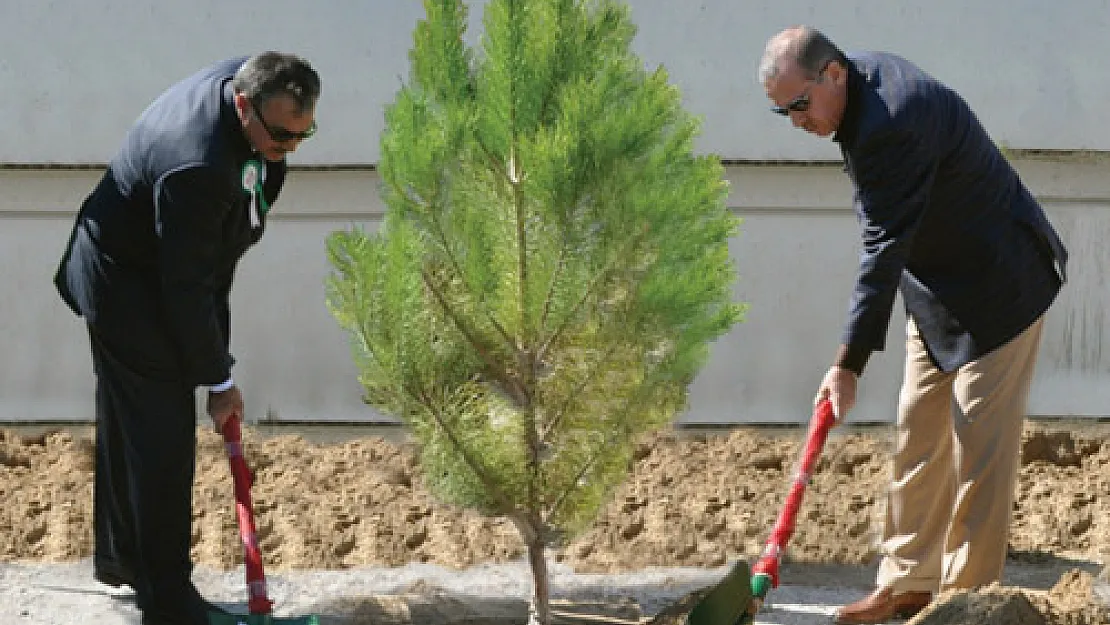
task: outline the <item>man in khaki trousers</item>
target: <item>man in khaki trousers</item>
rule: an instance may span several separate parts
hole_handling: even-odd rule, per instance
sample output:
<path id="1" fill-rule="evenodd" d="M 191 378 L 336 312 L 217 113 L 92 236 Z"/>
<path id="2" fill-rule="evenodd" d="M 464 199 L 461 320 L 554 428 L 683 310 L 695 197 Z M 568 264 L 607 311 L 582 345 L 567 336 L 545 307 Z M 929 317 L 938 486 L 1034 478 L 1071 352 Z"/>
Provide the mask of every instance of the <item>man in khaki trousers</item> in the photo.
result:
<path id="1" fill-rule="evenodd" d="M 795 26 L 769 40 L 760 67 L 760 79 L 775 112 L 810 133 L 831 138 L 839 145 L 855 191 L 854 206 L 862 228 L 862 251 L 846 327 L 835 359 L 818 389 L 817 400 L 829 398 L 839 422 L 854 404 L 857 382 L 871 353 L 883 348 L 896 293 L 901 292 L 908 316 L 905 374 L 899 403 L 892 483 L 883 533 L 882 559 L 873 594 L 838 611 L 835 622 L 844 625 L 879 623 L 919 612 L 939 589 L 977 587 L 1000 579 L 1005 558 L 1024 415 L 1045 315 L 1063 284 L 1067 253 L 1045 214 L 959 95 L 902 57 L 877 51 L 847 55 L 815 29 Z"/>
<path id="2" fill-rule="evenodd" d="M 893 457 L 893 481 L 889 494 L 883 540 L 885 556 L 879 569 L 877 586 L 924 592 L 949 588 L 972 588 L 1001 579 L 1018 467 L 1023 418 L 1044 319 L 1040 319 L 1008 343 L 952 372 L 943 372 L 934 365 L 912 318 L 907 324 L 905 376 L 898 407 L 897 435 Z"/>

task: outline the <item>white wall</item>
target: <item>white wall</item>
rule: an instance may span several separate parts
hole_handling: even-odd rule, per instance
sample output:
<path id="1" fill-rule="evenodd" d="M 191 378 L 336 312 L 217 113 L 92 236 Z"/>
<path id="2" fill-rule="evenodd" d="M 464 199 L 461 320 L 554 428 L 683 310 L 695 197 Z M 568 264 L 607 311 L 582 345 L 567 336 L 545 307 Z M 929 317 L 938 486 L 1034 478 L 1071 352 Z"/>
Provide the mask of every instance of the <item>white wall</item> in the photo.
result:
<path id="1" fill-rule="evenodd" d="M 745 220 L 732 246 L 740 275 L 736 288 L 737 298 L 752 304 L 746 321 L 715 344 L 711 362 L 694 383 L 686 422 L 756 422 L 803 421 L 811 413 L 811 398 L 838 345 L 857 265 L 859 233 L 854 214 L 850 209 L 851 189 L 838 165 L 731 166 L 727 170 L 733 188 L 728 203 Z M 1110 334 L 1107 316 L 1110 304 L 1110 198 L 1110 157 L 1020 158 L 1015 165 L 1047 211 L 1070 251 L 1069 282 L 1048 314 L 1029 409 L 1030 414 L 1045 416 L 1104 416 L 1110 413 Z M 900 297 L 888 330 L 886 351 L 873 354 L 860 384 L 859 403 L 851 418 L 860 421 L 891 421 L 902 373 L 905 318 Z"/>
<path id="2" fill-rule="evenodd" d="M 325 91 L 318 110 L 321 132 L 291 159 L 300 166 L 360 165 L 362 169 L 294 171 L 264 241 L 244 259 L 234 295 L 233 341 L 252 418 L 366 420 L 345 339 L 324 308 L 322 283 L 327 270 L 322 241 L 327 232 L 351 223 L 375 224 L 382 211 L 373 171 L 384 110 L 406 73 L 412 29 L 423 10 L 416 0 L 245 1 L 241 0 L 0 0 L 0 162 L 0 420 L 91 419 L 92 375 L 82 326 L 56 298 L 50 280 L 77 206 L 100 174 L 94 166 L 108 161 L 133 118 L 167 85 L 213 60 L 275 47 L 309 57 L 322 75 Z M 840 336 L 859 241 L 846 180 L 836 165 L 759 165 L 754 162 L 836 160 L 833 145 L 802 134 L 770 115 L 754 74 L 765 39 L 783 26 L 803 22 L 820 26 L 846 49 L 885 49 L 902 53 L 963 92 L 995 139 L 1014 148 L 1041 150 L 1110 150 L 1105 111 L 1110 95 L 1104 49 L 1110 22 L 1110 0 L 843 1 L 630 0 L 640 32 L 634 44 L 648 65 L 664 64 L 683 91 L 688 108 L 705 118 L 700 148 L 733 160 L 730 206 L 747 221 L 732 247 L 740 272 L 736 297 L 752 303 L 748 319 L 714 346 L 712 361 L 695 383 L 687 422 L 798 421 L 806 419 L 812 394 Z M 1110 412 L 1110 333 L 1106 333 L 1110 226 L 1110 163 L 1090 154 L 1068 161 L 1020 160 L 1028 184 L 1045 204 L 1072 252 L 1071 281 L 1049 318 L 1030 411 L 1043 415 L 1104 415 Z M 895 315 L 886 353 L 874 355 L 861 388 L 860 420 L 890 420 L 901 364 L 901 315 Z M 473 9 L 474 41 L 481 10 Z"/>
<path id="3" fill-rule="evenodd" d="M 382 213 L 375 173 L 364 170 L 339 172 L 295 172 L 290 175 L 261 242 L 242 260 L 233 292 L 232 348 L 240 363 L 233 372 L 246 397 L 251 418 L 359 420 L 367 418 L 345 337 L 324 307 L 323 280 L 328 271 L 323 238 L 333 230 L 361 222 L 373 227 Z M 77 206 L 101 176 L 101 170 L 0 170 L 0 295 L 0 421 L 92 419 L 92 367 L 83 322 L 68 311 L 53 287 L 52 278 L 71 227 Z"/>
<path id="4" fill-rule="evenodd" d="M 375 163 L 383 110 L 406 75 L 412 28 L 424 12 L 417 0 L 273 0 L 263 3 L 240 0 L 0 0 L 0 127 L 0 163 L 106 163 L 132 119 L 167 85 L 211 61 L 270 48 L 299 52 L 316 64 L 325 85 L 319 112 L 322 133 L 293 158 L 297 164 Z M 706 121 L 700 148 L 735 160 L 834 160 L 838 155 L 829 143 L 811 139 L 772 119 L 754 73 L 766 38 L 782 27 L 803 21 L 819 27 L 846 49 L 885 49 L 906 55 L 965 94 L 995 138 L 1015 148 L 1110 150 L 1110 126 L 1104 123 L 1106 102 L 1110 101 L 1110 81 L 1106 80 L 1105 39 L 1110 31 L 1110 0 L 921 0 L 890 2 L 870 0 L 744 2 L 737 0 L 630 0 L 634 19 L 641 29 L 634 45 L 649 66 L 664 64 L 683 91 L 688 107 Z M 472 41 L 477 39 L 482 2 L 472 8 Z"/>
<path id="5" fill-rule="evenodd" d="M 838 166 L 731 165 L 726 172 L 732 184 L 729 206 L 745 220 L 731 247 L 740 275 L 735 290 L 737 299 L 751 303 L 747 320 L 713 345 L 711 362 L 693 384 L 690 409 L 682 420 L 701 423 L 802 421 L 810 415 L 810 399 L 838 343 L 856 265 L 859 239 L 847 181 Z M 323 240 L 328 232 L 357 223 L 373 228 L 382 214 L 375 173 L 367 170 L 293 172 L 261 243 L 243 259 L 233 296 L 233 349 L 239 361 L 234 374 L 246 394 L 249 417 L 282 420 L 371 420 L 383 418 L 363 406 L 346 339 L 324 307 L 323 281 L 328 272 Z M 92 418 L 92 374 L 83 327 L 58 299 L 49 282 L 78 203 L 99 177 L 99 171 L 0 170 L 0 304 L 0 421 Z M 1110 309 L 1110 251 L 1104 243 L 1110 239 L 1110 160 L 1083 158 L 1067 162 L 1023 159 L 1018 163 L 1024 177 L 1045 206 L 1070 248 L 1069 283 L 1048 317 L 1030 410 L 1035 415 L 1103 416 L 1110 408 L 1110 332 L 1106 332 L 1106 311 Z M 903 316 L 897 312 L 889 330 L 887 352 L 873 355 L 863 381 L 855 421 L 890 421 L 903 357 Z"/>

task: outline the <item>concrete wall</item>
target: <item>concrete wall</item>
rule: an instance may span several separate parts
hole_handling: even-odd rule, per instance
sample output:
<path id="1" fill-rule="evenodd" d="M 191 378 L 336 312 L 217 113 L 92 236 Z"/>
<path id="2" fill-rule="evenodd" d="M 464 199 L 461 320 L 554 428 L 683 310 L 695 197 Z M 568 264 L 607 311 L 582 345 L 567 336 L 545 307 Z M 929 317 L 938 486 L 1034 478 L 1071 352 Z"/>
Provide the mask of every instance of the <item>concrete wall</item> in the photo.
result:
<path id="1" fill-rule="evenodd" d="M 367 418 L 345 338 L 324 307 L 323 280 L 328 271 L 323 240 L 330 231 L 356 223 L 375 224 L 383 209 L 378 199 L 375 173 L 364 171 L 296 172 L 290 176 L 261 243 L 242 259 L 233 294 L 233 350 L 240 362 L 233 374 L 245 393 L 251 418 L 359 420 Z M 92 372 L 84 326 L 59 300 L 50 282 L 74 218 L 74 209 L 101 176 L 101 169 L 79 170 L 0 170 L 0 267 L 0 292 L 6 295 L 0 309 L 0 420 L 85 420 L 92 417 Z"/>
<path id="2" fill-rule="evenodd" d="M 747 421 L 752 422 L 798 421 L 808 417 L 812 396 L 839 341 L 858 258 L 858 226 L 849 205 L 851 189 L 839 166 L 747 166 L 730 167 L 727 173 L 733 185 L 729 203 L 745 221 L 732 247 L 740 275 L 736 288 L 737 298 L 751 303 L 748 319 L 714 346 L 713 360 L 694 383 L 687 422 Z M 1102 416 L 1110 413 L 1110 333 L 1105 319 L 1110 299 L 1108 280 L 1110 253 L 1104 243 L 1110 235 L 1110 157 L 1048 157 L 1017 159 L 1021 175 L 1043 204 L 1070 250 L 1069 283 L 1048 315 L 1029 413 L 1046 416 Z M 900 299 L 888 331 L 886 351 L 873 354 L 859 388 L 859 404 L 852 418 L 861 421 L 892 421 L 904 355 L 904 316 Z"/>
<path id="3" fill-rule="evenodd" d="M 49 282 L 76 209 L 134 118 L 164 87 L 212 60 L 269 48 L 293 50 L 312 60 L 325 80 L 318 114 L 322 132 L 291 159 L 295 167 L 266 237 L 244 260 L 234 293 L 234 348 L 251 418 L 353 420 L 378 418 L 362 405 L 345 339 L 324 308 L 322 282 L 328 270 L 322 242 L 328 232 L 355 223 L 373 226 L 382 212 L 373 171 L 383 111 L 406 73 L 412 28 L 423 12 L 416 0 L 234 1 L 79 0 L 3 0 L 0 8 L 0 138 L 0 420 L 91 419 L 92 375 L 83 329 L 57 299 Z M 630 0 L 640 32 L 634 44 L 648 65 L 668 67 L 690 110 L 705 118 L 699 148 L 730 158 L 731 206 L 746 221 L 732 248 L 740 270 L 737 298 L 752 303 L 748 320 L 714 346 L 712 362 L 695 383 L 687 422 L 802 421 L 809 415 L 809 401 L 839 337 L 855 267 L 858 239 L 847 180 L 838 168 L 833 144 L 806 136 L 770 114 L 753 74 L 765 39 L 782 26 L 802 22 L 818 25 L 847 49 L 873 48 L 901 52 L 963 92 L 997 141 L 1018 149 L 1110 151 L 1110 127 L 1103 123 L 1110 82 L 1104 79 L 1104 34 L 1110 31 L 1110 1 L 1093 0 L 1047 3 L 1034 0 L 917 0 L 905 2 L 781 0 L 776 2 Z M 1110 408 L 1106 328 L 1110 226 L 1110 164 L 1095 154 L 1070 159 L 1021 157 L 1019 167 L 1058 225 L 1072 252 L 1071 283 L 1050 315 L 1030 411 L 1042 415 L 1104 415 Z M 886 353 L 874 356 L 862 385 L 858 420 L 890 420 L 901 365 L 901 315 L 895 315 Z M 471 41 L 477 41 L 481 2 L 473 8 Z"/>
<path id="4" fill-rule="evenodd" d="M 325 89 L 319 112 L 321 131 L 292 161 L 298 164 L 362 164 L 376 162 L 383 110 L 406 75 L 412 28 L 424 12 L 417 0 L 272 0 L 262 3 L 239 0 L 5 0 L 0 3 L 0 149 L 0 163 L 104 163 L 137 113 L 169 84 L 211 61 L 269 48 L 292 50 L 312 60 L 322 75 Z M 784 26 L 804 21 L 819 26 L 845 49 L 884 49 L 904 54 L 959 90 L 980 114 L 991 135 L 1014 148 L 1110 150 L 1110 126 L 1104 123 L 1104 103 L 1110 100 L 1110 81 L 1105 80 L 1105 38 L 1110 29 L 1110 0 L 981 0 L 839 1 L 630 0 L 633 16 L 640 29 L 634 45 L 648 66 L 665 65 L 692 111 L 704 116 L 706 132 L 698 145 L 729 159 L 786 160 L 837 159 L 833 145 L 791 131 L 786 123 L 771 118 L 754 73 L 766 38 Z M 471 40 L 478 40 L 482 2 L 473 2 Z"/>
<path id="5" fill-rule="evenodd" d="M 839 167 L 829 165 L 738 165 L 727 168 L 732 190 L 728 205 L 745 220 L 732 248 L 740 273 L 735 296 L 751 305 L 747 320 L 713 346 L 711 362 L 694 384 L 686 422 L 776 422 L 804 420 L 809 414 L 808 402 L 837 344 L 855 269 L 859 235 L 850 204 L 850 188 Z M 376 193 L 377 175 L 369 170 L 298 171 L 291 175 L 263 241 L 244 258 L 233 296 L 233 348 L 240 362 L 234 374 L 245 390 L 251 417 L 284 420 L 370 420 L 382 418 L 362 405 L 345 337 L 324 308 L 323 281 L 328 271 L 322 240 L 329 231 L 358 223 L 374 228 L 383 210 Z M 0 323 L 0 421 L 91 418 L 91 367 L 82 326 L 62 305 L 50 287 L 50 279 L 77 204 L 99 175 L 98 170 L 0 170 L 0 292 L 5 294 Z M 1110 293 L 1107 271 L 1110 267 L 1110 184 L 1106 161 L 1089 158 L 1019 161 L 1020 169 L 1057 224 L 1072 253 L 1070 283 L 1049 316 L 1030 411 L 1039 415 L 1105 415 L 1110 404 L 1110 333 L 1105 332 Z M 861 385 L 861 401 L 853 419 L 882 422 L 891 418 L 900 373 L 904 317 L 899 312 L 891 322 L 887 352 L 874 355 Z"/>

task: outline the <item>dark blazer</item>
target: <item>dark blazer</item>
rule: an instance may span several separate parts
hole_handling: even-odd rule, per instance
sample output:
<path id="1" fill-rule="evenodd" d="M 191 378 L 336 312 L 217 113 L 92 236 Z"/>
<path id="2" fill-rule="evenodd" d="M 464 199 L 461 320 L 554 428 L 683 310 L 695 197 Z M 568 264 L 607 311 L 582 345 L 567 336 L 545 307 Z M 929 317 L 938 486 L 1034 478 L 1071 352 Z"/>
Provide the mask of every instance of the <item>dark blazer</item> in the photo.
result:
<path id="1" fill-rule="evenodd" d="M 253 151 L 243 132 L 234 107 L 230 80 L 245 58 L 220 62 L 169 88 L 140 115 L 102 178 L 81 207 L 54 282 L 64 300 L 130 369 L 149 377 L 193 385 L 221 383 L 228 378 L 234 360 L 229 352 L 230 313 L 229 294 L 238 259 L 263 235 L 267 206 L 275 201 L 285 178 L 285 163 L 268 163 Z M 246 183 L 251 173 L 258 173 L 266 202 L 256 201 L 257 188 Z"/>
<path id="2" fill-rule="evenodd" d="M 906 60 L 884 52 L 850 55 L 846 111 L 834 139 L 840 144 L 855 191 L 854 205 L 864 233 L 859 270 L 843 341 L 850 361 L 865 362 L 869 352 L 883 348 L 896 290 L 900 288 L 908 315 L 916 322 L 930 355 L 941 369 L 947 372 L 986 354 L 1018 335 L 1049 308 L 1064 281 L 1067 252 L 1042 210 L 961 97 Z"/>

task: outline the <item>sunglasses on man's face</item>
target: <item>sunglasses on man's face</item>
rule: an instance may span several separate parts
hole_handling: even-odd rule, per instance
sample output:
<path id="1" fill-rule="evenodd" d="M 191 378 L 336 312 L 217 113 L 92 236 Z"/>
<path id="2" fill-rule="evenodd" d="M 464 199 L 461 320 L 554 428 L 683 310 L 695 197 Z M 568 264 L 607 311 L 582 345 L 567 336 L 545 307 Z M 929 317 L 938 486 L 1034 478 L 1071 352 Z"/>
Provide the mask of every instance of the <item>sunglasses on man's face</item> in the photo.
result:
<path id="1" fill-rule="evenodd" d="M 771 111 L 782 116 L 789 116 L 791 112 L 804 112 L 808 110 L 810 105 L 810 99 L 807 88 L 807 92 L 795 98 L 784 106 L 772 106 Z"/>
<path id="2" fill-rule="evenodd" d="M 792 100 L 784 106 L 773 106 L 769 109 L 775 113 L 782 116 L 789 116 L 791 112 L 807 112 L 810 106 L 810 91 L 814 85 L 822 82 L 825 69 L 823 67 L 814 79 L 812 83 L 805 88 L 802 94 Z"/>
<path id="3" fill-rule="evenodd" d="M 292 131 L 281 127 L 273 126 L 267 123 L 253 100 L 249 100 L 253 112 L 255 117 L 267 132 L 273 141 L 280 143 L 284 143 L 292 141 L 303 141 L 313 136 L 317 130 L 315 119 L 309 128 L 304 131 Z"/>

